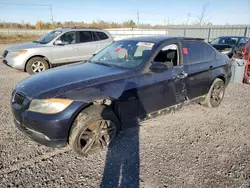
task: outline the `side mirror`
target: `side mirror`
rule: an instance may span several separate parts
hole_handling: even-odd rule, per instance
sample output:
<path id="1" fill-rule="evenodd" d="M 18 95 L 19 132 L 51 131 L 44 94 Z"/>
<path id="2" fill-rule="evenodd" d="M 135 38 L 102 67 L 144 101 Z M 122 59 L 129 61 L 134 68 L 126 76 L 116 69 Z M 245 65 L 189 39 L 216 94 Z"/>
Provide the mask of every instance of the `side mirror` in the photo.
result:
<path id="1" fill-rule="evenodd" d="M 170 67 L 171 68 L 173 67 L 173 63 L 169 62 L 168 63 L 158 62 L 152 62 L 152 64 L 149 69 L 153 72 L 157 72 L 159 73 L 167 71 Z M 172 63 L 172 67 L 171 66 Z"/>
<path id="2" fill-rule="evenodd" d="M 57 40 L 53 43 L 56 45 L 63 45 L 63 42 L 61 40 Z"/>

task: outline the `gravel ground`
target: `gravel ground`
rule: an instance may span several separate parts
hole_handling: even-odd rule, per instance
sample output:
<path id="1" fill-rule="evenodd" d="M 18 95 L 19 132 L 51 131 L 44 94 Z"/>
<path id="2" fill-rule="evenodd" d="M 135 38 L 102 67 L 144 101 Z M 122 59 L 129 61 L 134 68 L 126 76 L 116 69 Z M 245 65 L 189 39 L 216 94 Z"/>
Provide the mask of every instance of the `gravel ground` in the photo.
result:
<path id="1" fill-rule="evenodd" d="M 11 92 L 14 87 L 19 81 L 28 76 L 27 74 L 8 67 L 0 63 L 0 171 L 0 187 L 130 187 L 143 187 L 147 188 L 164 187 L 250 187 L 250 128 L 249 108 L 250 102 L 248 98 L 250 91 L 250 87 L 246 85 L 231 85 L 227 88 L 225 97 L 220 107 L 211 109 L 196 105 L 186 107 L 174 113 L 143 122 L 140 127 L 127 130 L 119 134 L 114 142 L 106 151 L 87 157 L 80 157 L 71 152 L 69 148 L 55 149 L 44 147 L 30 140 L 16 129 L 13 123 L 9 104 Z M 0 45 L 0 53 L 4 47 Z"/>

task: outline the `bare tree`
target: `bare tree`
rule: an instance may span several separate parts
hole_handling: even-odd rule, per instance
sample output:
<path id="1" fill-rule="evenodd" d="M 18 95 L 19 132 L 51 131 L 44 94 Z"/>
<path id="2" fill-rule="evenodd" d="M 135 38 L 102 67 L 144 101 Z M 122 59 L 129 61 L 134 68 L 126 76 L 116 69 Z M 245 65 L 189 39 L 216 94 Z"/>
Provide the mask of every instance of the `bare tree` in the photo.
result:
<path id="1" fill-rule="evenodd" d="M 211 18 L 207 18 L 208 14 L 208 11 L 207 13 L 209 6 L 209 4 L 207 3 L 202 6 L 202 10 L 200 15 L 197 15 L 197 24 L 199 25 L 203 25 L 207 23 L 210 19 Z"/>

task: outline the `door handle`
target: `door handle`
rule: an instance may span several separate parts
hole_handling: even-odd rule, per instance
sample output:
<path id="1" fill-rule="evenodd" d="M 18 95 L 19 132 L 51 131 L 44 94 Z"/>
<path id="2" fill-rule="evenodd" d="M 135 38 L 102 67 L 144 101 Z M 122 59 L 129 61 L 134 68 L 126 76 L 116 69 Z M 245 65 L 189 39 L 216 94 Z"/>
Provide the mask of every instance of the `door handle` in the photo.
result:
<path id="1" fill-rule="evenodd" d="M 215 67 L 211 66 L 209 68 L 210 70 L 214 68 Z"/>
<path id="2" fill-rule="evenodd" d="M 188 77 L 187 76 L 189 75 L 187 73 L 183 72 L 180 73 L 180 74 L 175 77 L 181 79 Z"/>
<path id="3" fill-rule="evenodd" d="M 77 50 L 79 48 L 77 47 L 73 47 L 73 50 Z"/>

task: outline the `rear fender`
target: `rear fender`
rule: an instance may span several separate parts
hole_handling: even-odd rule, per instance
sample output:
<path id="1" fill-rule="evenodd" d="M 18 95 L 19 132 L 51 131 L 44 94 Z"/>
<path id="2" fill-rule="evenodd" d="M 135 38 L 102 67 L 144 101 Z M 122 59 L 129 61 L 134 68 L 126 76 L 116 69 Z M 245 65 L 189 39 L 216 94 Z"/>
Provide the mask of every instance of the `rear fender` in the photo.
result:
<path id="1" fill-rule="evenodd" d="M 226 77 L 226 70 L 225 72 L 226 67 L 224 66 L 222 67 L 220 67 L 216 69 L 214 69 L 212 75 L 213 79 L 211 81 L 210 86 L 211 86 L 216 78 L 219 78 L 223 80 L 226 85 L 228 82 L 227 78 Z"/>

